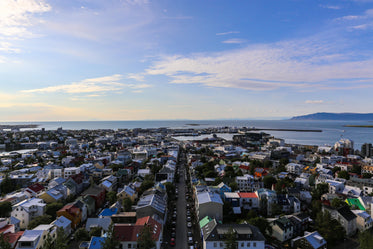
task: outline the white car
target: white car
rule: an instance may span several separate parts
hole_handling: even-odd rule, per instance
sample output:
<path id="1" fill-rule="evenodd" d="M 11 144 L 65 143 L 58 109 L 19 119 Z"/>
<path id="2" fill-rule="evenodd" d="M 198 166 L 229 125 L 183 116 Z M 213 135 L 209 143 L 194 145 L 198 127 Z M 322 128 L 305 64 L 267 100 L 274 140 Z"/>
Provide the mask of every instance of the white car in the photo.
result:
<path id="1" fill-rule="evenodd" d="M 188 228 L 191 228 L 192 227 L 192 223 L 190 222 L 188 222 L 187 225 Z"/>

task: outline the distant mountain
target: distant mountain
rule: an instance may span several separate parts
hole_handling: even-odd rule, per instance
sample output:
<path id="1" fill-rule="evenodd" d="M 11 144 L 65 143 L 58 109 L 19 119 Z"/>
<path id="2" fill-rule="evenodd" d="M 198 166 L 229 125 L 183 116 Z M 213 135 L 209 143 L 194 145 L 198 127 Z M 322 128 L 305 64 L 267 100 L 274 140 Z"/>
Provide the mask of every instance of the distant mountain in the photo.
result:
<path id="1" fill-rule="evenodd" d="M 322 113 L 317 113 L 299 116 L 292 117 L 290 120 L 331 120 L 350 121 L 354 120 L 365 121 L 373 121 L 373 113 L 332 113 L 320 112 Z"/>

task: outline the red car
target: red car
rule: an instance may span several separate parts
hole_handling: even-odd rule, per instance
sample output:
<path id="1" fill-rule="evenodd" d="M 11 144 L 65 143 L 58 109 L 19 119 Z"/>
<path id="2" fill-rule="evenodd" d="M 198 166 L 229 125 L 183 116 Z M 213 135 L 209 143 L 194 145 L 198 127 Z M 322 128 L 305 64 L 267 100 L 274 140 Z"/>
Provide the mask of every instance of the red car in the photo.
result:
<path id="1" fill-rule="evenodd" d="M 171 238 L 170 243 L 171 246 L 175 246 L 175 238 Z"/>

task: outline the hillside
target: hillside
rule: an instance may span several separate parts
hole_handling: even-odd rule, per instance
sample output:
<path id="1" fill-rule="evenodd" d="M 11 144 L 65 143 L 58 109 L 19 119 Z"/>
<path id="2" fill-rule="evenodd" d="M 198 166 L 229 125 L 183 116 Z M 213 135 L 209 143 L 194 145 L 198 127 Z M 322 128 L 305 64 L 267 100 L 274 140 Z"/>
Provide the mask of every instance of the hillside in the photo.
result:
<path id="1" fill-rule="evenodd" d="M 354 120 L 369 121 L 373 121 L 373 113 L 332 113 L 320 112 L 322 113 L 317 113 L 299 116 L 292 117 L 290 120 L 338 120 L 345 121 L 343 120 L 349 121 Z"/>

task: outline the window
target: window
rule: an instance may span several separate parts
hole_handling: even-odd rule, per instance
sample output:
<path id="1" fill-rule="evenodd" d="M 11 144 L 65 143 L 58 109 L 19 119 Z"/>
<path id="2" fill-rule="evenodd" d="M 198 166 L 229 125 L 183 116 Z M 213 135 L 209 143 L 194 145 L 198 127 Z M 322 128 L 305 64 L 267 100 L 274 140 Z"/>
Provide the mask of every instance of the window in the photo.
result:
<path id="1" fill-rule="evenodd" d="M 223 243 L 221 241 L 220 243 L 220 247 L 223 247 Z"/>
<path id="2" fill-rule="evenodd" d="M 247 247 L 250 247 L 251 246 L 249 241 L 247 244 Z"/>
<path id="3" fill-rule="evenodd" d="M 214 243 L 214 247 L 217 247 L 217 243 L 215 241 Z"/>
<path id="4" fill-rule="evenodd" d="M 244 247 L 244 243 L 242 241 L 241 246 L 242 247 Z"/>
<path id="5" fill-rule="evenodd" d="M 132 244 L 128 244 L 128 248 L 132 248 Z"/>
<path id="6" fill-rule="evenodd" d="M 253 242 L 253 247 L 256 247 L 256 242 Z"/>

